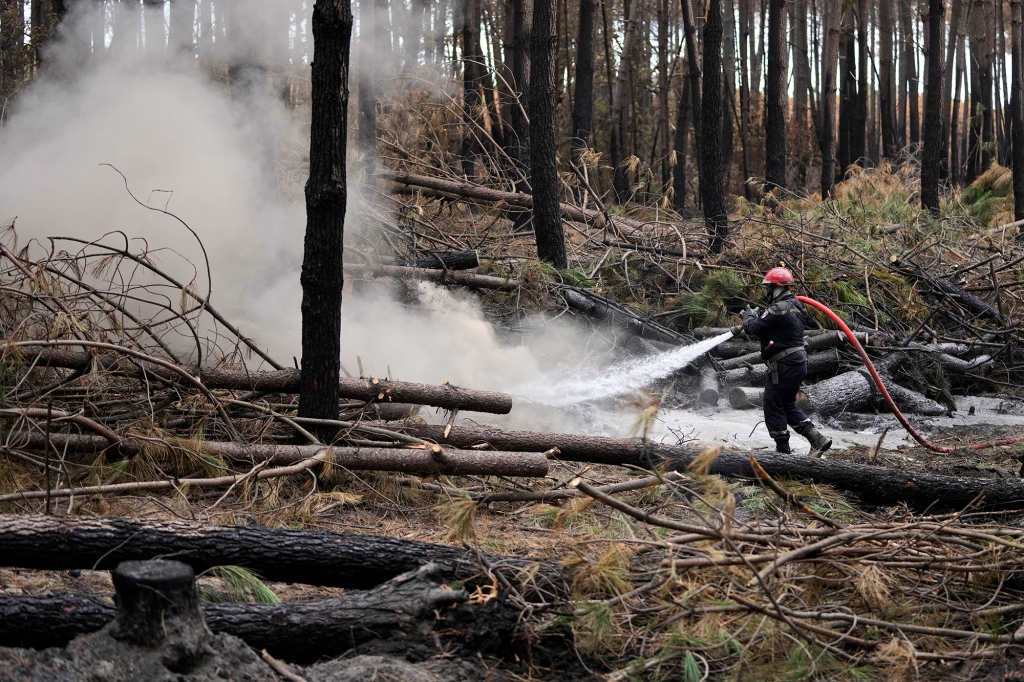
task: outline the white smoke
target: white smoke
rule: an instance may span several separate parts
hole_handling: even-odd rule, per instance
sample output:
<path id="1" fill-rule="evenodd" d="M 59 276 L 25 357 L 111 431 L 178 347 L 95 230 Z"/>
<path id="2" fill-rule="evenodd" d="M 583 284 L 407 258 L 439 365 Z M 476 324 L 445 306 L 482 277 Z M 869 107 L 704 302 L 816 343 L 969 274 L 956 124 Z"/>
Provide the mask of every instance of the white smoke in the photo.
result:
<path id="1" fill-rule="evenodd" d="M 280 171 L 261 145 L 273 140 L 308 140 L 308 111 L 288 112 L 267 87 L 239 100 L 189 54 L 161 47 L 168 39 L 163 14 L 108 13 L 102 25 L 93 11 L 67 17 L 60 39 L 46 52 L 44 73 L 20 95 L 8 121 L 0 129 L 0 220 L 15 218 L 20 244 L 35 239 L 38 249 L 48 249 L 47 236 L 66 236 L 92 240 L 108 234 L 105 242 L 136 251 L 147 250 L 158 265 L 205 294 L 207 283 L 202 251 L 192 235 L 175 220 L 135 204 L 111 164 L 123 173 L 138 200 L 176 214 L 199 235 L 208 253 L 212 278 L 212 304 L 284 365 L 300 354 L 300 273 L 305 216 L 301 194 L 293 191 L 289 200 L 273 189 Z M 416 307 L 347 286 L 343 307 L 342 364 L 353 373 L 360 360 L 367 375 L 510 391 L 540 378 L 551 369 L 594 359 L 594 345 L 570 323 L 543 324 L 523 342 L 503 343 L 472 295 L 420 283 Z M 271 34 L 282 53 L 305 21 L 301 3 L 292 2 L 290 18 L 277 7 L 265 12 L 256 9 L 280 0 L 240 1 L 235 10 L 253 10 L 244 19 L 253 44 L 218 42 L 214 54 L 258 49 Z M 146 49 L 119 31 L 145 25 Z M 348 232 L 366 228 L 352 223 L 359 214 L 350 207 Z M 353 71 L 361 67 L 354 55 Z M 297 51 L 291 61 L 304 59 Z"/>

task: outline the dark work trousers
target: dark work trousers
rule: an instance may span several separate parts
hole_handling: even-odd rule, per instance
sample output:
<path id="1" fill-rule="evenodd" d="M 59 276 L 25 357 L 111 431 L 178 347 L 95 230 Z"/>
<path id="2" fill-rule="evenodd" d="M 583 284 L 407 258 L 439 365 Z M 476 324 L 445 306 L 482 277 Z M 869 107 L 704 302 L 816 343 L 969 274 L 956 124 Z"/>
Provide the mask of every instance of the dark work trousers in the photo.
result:
<path id="1" fill-rule="evenodd" d="M 786 363 L 782 360 L 777 364 L 778 376 L 778 384 L 773 383 L 772 374 L 769 370 L 766 380 L 763 405 L 765 424 L 771 435 L 787 432 L 787 424 L 796 427 L 809 419 L 796 405 L 796 397 L 802 381 L 807 375 L 806 362 Z"/>

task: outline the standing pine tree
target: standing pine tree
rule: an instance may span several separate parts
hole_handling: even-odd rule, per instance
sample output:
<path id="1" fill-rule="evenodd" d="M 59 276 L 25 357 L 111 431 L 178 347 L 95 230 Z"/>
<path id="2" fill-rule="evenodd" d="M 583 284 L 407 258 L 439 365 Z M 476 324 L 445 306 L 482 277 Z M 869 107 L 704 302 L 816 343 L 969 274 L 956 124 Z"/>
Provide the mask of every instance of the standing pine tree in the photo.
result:
<path id="1" fill-rule="evenodd" d="M 559 186 L 556 157 L 555 120 L 555 53 L 558 37 L 555 32 L 556 4 L 551 0 L 534 0 L 529 98 L 531 179 L 533 190 L 533 224 L 539 258 L 563 269 L 567 266 L 564 234 L 561 219 L 558 190 Z"/>
<path id="2" fill-rule="evenodd" d="M 770 0 L 769 5 L 768 36 L 768 65 L 766 77 L 765 124 L 765 145 L 766 155 L 765 178 L 769 188 L 776 187 L 785 189 L 786 185 L 786 113 L 788 108 L 787 75 L 786 4 L 786 0 Z"/>
<path id="3" fill-rule="evenodd" d="M 311 67 L 312 109 L 309 161 L 309 177 L 305 187 L 307 221 L 301 277 L 302 295 L 302 360 L 299 403 L 299 415 L 307 418 L 337 419 L 338 410 L 342 288 L 343 284 L 343 239 L 346 204 L 346 142 L 348 99 L 349 50 L 352 26 L 352 17 L 349 0 L 315 0 L 312 22 L 314 49 Z"/>
<path id="4" fill-rule="evenodd" d="M 721 150 L 722 138 L 722 40 L 724 31 L 721 0 L 709 0 L 707 21 L 704 30 L 702 113 L 702 125 L 700 139 L 701 157 L 703 161 L 701 172 L 700 185 L 706 228 L 710 236 L 710 249 L 717 254 L 723 249 L 728 230 L 727 213 L 724 190 L 724 170 Z"/>
<path id="5" fill-rule="evenodd" d="M 928 38 L 926 99 L 923 144 L 921 164 L 921 205 L 936 217 L 939 212 L 939 185 L 942 148 L 942 135 L 941 112 L 944 100 L 943 91 L 945 60 L 942 49 L 944 35 L 945 9 L 943 0 L 929 0 L 929 29 Z"/>

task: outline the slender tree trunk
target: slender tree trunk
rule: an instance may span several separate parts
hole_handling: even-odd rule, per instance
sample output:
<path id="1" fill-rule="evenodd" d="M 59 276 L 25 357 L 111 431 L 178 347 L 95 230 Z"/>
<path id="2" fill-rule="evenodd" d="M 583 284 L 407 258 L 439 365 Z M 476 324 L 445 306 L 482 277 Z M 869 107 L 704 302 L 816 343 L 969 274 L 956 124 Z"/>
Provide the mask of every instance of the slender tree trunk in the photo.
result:
<path id="1" fill-rule="evenodd" d="M 447 27 L 448 0 L 439 0 L 437 5 L 434 26 L 434 63 L 439 67 L 445 63 L 446 59 Z"/>
<path id="2" fill-rule="evenodd" d="M 751 143 L 750 136 L 750 69 L 749 48 L 751 41 L 749 34 L 751 22 L 750 16 L 752 0 L 738 0 L 740 36 L 739 44 L 740 52 L 740 132 L 742 140 L 743 150 L 742 160 L 744 181 L 743 186 L 745 199 L 749 200 L 753 198 L 751 184 L 746 182 L 747 178 L 751 177 L 749 156 Z"/>
<path id="3" fill-rule="evenodd" d="M 702 123 L 700 145 L 703 166 L 700 185 L 706 227 L 710 236 L 710 248 L 715 254 L 723 250 L 728 233 L 727 211 L 723 181 L 723 161 L 721 152 L 722 110 L 722 60 L 721 46 L 723 33 L 722 8 L 721 0 L 710 0 L 703 38 L 703 70 Z"/>
<path id="4" fill-rule="evenodd" d="M 795 138 L 798 144 L 796 179 L 797 187 L 805 188 L 807 180 L 808 153 L 807 136 L 810 130 L 808 118 L 808 97 L 811 85 L 811 77 L 809 60 L 807 24 L 808 20 L 808 0 L 795 0 L 792 6 L 791 32 L 793 47 L 794 98 L 793 109 L 793 129 L 796 133 Z"/>
<path id="5" fill-rule="evenodd" d="M 690 106 L 689 91 L 690 84 L 688 79 L 684 77 L 678 101 L 674 148 L 676 156 L 676 161 L 673 176 L 673 206 L 676 211 L 682 213 L 686 205 L 686 169 L 687 147 L 687 130 L 689 125 L 688 114 Z"/>
<path id="6" fill-rule="evenodd" d="M 696 26 L 694 22 L 691 0 L 681 0 L 681 7 L 685 36 L 687 60 L 689 64 L 689 70 L 691 105 L 691 115 L 695 141 L 699 146 L 699 141 L 702 137 L 703 121 L 702 108 L 703 79 L 701 63 L 699 56 Z M 703 182 L 703 160 L 702 155 L 698 151 L 695 155 L 698 169 L 698 176 Z"/>
<path id="7" fill-rule="evenodd" d="M 593 39 L 596 4 L 595 0 L 580 0 L 579 27 L 577 44 L 575 84 L 572 115 L 572 147 L 574 151 L 573 161 L 578 162 L 578 150 L 584 150 L 590 147 L 590 136 L 592 123 L 594 67 L 594 58 Z"/>
<path id="8" fill-rule="evenodd" d="M 990 0 L 984 3 L 984 21 L 981 28 L 984 38 L 982 46 L 982 60 L 980 64 L 980 83 L 985 104 L 984 115 L 982 125 L 982 151 L 980 172 L 987 170 L 991 165 L 994 159 L 995 135 L 994 78 L 994 3 Z"/>
<path id="9" fill-rule="evenodd" d="M 899 11 L 898 16 L 901 38 L 899 55 L 900 73 L 899 89 L 900 93 L 897 120 L 898 133 L 897 137 L 899 146 L 903 148 L 909 144 L 911 140 L 908 136 L 908 112 L 911 95 L 910 86 L 912 79 L 913 60 L 915 53 L 913 42 L 912 23 L 910 7 L 910 0 L 895 0 Z"/>
<path id="10" fill-rule="evenodd" d="M 765 177 L 768 187 L 786 189 L 786 115 L 788 107 L 787 79 L 786 8 L 786 0 L 769 0 L 768 41 L 768 55 L 765 108 L 765 146 L 766 160 Z"/>
<path id="11" fill-rule="evenodd" d="M 377 151 L 376 147 L 377 133 L 376 110 L 378 98 L 376 83 L 384 77 L 392 59 L 389 53 L 390 42 L 386 30 L 387 24 L 385 19 L 388 13 L 388 0 L 361 0 L 359 8 L 360 16 L 360 34 L 356 52 L 359 56 L 357 94 L 358 109 L 357 116 L 358 125 L 357 148 L 361 157 L 360 166 L 367 178 L 372 176 L 376 169 Z"/>
<path id="12" fill-rule="evenodd" d="M 517 102 L 512 102 L 510 116 L 512 131 L 509 142 L 509 155 L 515 161 L 522 176 L 528 180 L 530 176 L 530 146 L 528 114 L 529 106 L 528 92 L 530 75 L 530 47 L 533 17 L 533 0 L 513 0 L 513 25 L 512 80 Z M 517 187 L 518 191 L 527 191 L 528 183 L 520 181 Z"/>
<path id="13" fill-rule="evenodd" d="M 979 29 L 979 24 L 983 22 L 982 4 L 977 2 L 977 10 L 972 20 L 969 79 L 970 77 L 970 106 L 966 114 L 969 129 L 967 134 L 968 146 L 967 173 L 964 181 L 970 185 L 983 171 L 982 151 L 983 137 L 983 119 L 989 108 L 984 96 L 984 90 L 981 84 L 983 64 L 985 60 L 983 44 L 985 40 L 979 35 L 985 31 Z"/>
<path id="14" fill-rule="evenodd" d="M 997 76 L 995 87 L 995 107 L 999 163 L 1005 167 L 1012 167 L 1012 151 L 1010 141 L 1011 136 L 1012 116 L 1010 109 L 1010 96 L 1008 88 L 1007 63 L 1006 55 L 1011 54 L 1006 45 L 1005 30 L 1005 14 L 1002 0 L 997 3 L 997 22 L 991 26 L 994 33 L 994 44 L 998 45 L 998 57 L 995 61 Z"/>
<path id="15" fill-rule="evenodd" d="M 850 146 L 851 156 L 851 162 L 864 166 L 866 158 L 866 143 L 868 108 L 868 0 L 857 0 L 857 60 L 858 64 L 857 79 L 857 91 L 854 107 Z"/>
<path id="16" fill-rule="evenodd" d="M 915 36 L 916 19 L 911 11 L 910 0 L 901 0 L 905 9 L 905 15 L 907 23 L 906 34 L 907 42 L 904 47 L 907 52 L 908 78 L 907 88 L 908 104 L 909 139 L 910 143 L 915 145 L 920 142 L 920 123 L 919 100 L 920 95 L 919 78 L 916 59 L 917 50 Z"/>
<path id="17" fill-rule="evenodd" d="M 626 200 L 628 193 L 628 181 L 623 167 L 624 149 L 627 138 L 627 99 L 633 100 L 628 94 L 630 90 L 630 57 L 633 53 L 638 31 L 637 25 L 641 0 L 632 0 L 625 22 L 623 46 L 612 101 L 610 154 L 613 166 L 613 189 L 615 201 L 620 204 Z"/>
<path id="18" fill-rule="evenodd" d="M 942 50 L 944 39 L 943 31 L 945 19 L 945 11 L 944 0 L 929 0 L 928 50 L 926 56 L 926 64 L 928 69 L 921 174 L 921 205 L 937 218 L 939 211 L 939 186 L 942 149 L 942 136 L 941 113 L 944 103 L 943 91 L 945 60 Z"/>
<path id="19" fill-rule="evenodd" d="M 838 131 L 839 138 L 838 147 L 838 168 L 840 175 L 844 175 L 849 165 L 853 162 L 851 145 L 857 85 L 855 64 L 856 58 L 856 45 L 854 40 L 852 12 L 848 10 L 844 13 L 842 21 L 842 50 L 840 54 L 841 79 L 840 88 L 840 105 Z"/>
<path id="20" fill-rule="evenodd" d="M 660 158 L 662 191 L 667 193 L 670 180 L 669 149 L 669 79 L 668 75 L 669 65 L 669 0 L 658 0 L 658 41 L 657 45 L 658 63 L 658 101 L 659 107 L 657 129 L 658 133 L 656 142 Z"/>
<path id="21" fill-rule="evenodd" d="M 1011 38 L 1012 60 L 1011 85 L 1012 145 L 1014 208 L 1014 221 L 1024 220 L 1024 44 L 1021 0 L 1011 0 Z M 1018 243 L 1024 242 L 1024 230 L 1019 230 L 1017 239 Z"/>
<path id="22" fill-rule="evenodd" d="M 530 143 L 531 175 L 533 182 L 533 223 L 539 258 L 563 270 L 567 265 L 566 250 L 559 203 L 559 183 L 556 160 L 555 119 L 555 83 L 554 60 L 559 38 L 555 30 L 557 4 L 554 0 L 534 0 L 529 97 L 530 105 Z"/>
<path id="23" fill-rule="evenodd" d="M 953 92 L 953 78 L 955 71 L 955 59 L 959 38 L 961 16 L 963 12 L 964 0 L 951 0 L 951 15 L 948 40 L 946 44 L 944 86 L 944 98 L 942 103 L 941 120 L 942 129 L 941 134 L 943 148 L 941 154 L 942 162 L 945 166 L 943 175 L 948 175 L 951 171 L 952 165 L 950 154 L 955 145 L 950 142 L 951 136 L 951 105 L 950 98 Z"/>
<path id="24" fill-rule="evenodd" d="M 724 59 L 723 70 L 723 114 L 722 137 L 722 155 L 725 172 L 725 188 L 729 187 L 730 183 L 734 145 L 734 122 L 736 118 L 735 83 L 735 64 L 736 48 L 735 44 L 736 34 L 734 4 L 736 0 L 723 0 L 724 41 L 723 52 Z"/>
<path id="25" fill-rule="evenodd" d="M 460 156 L 463 174 L 470 180 L 478 178 L 482 170 L 478 167 L 484 151 L 480 139 L 484 129 L 483 113 L 484 101 L 482 96 L 483 78 L 482 56 L 479 43 L 481 10 L 480 0 L 463 0 L 461 7 L 461 29 L 463 50 L 462 59 L 464 93 L 463 104 L 466 130 L 460 146 Z"/>
<path id="26" fill-rule="evenodd" d="M 879 0 L 879 115 L 881 126 L 883 156 L 888 159 L 895 158 L 898 148 L 896 132 L 896 118 L 893 64 L 893 34 L 894 28 L 892 6 L 893 0 Z"/>
<path id="27" fill-rule="evenodd" d="M 963 99 L 961 95 L 961 89 L 965 81 L 965 40 L 958 40 L 957 51 L 955 82 L 955 90 L 951 120 L 951 162 L 952 178 L 954 186 L 961 186 L 963 178 L 963 166 L 965 157 L 962 150 L 961 121 L 961 112 L 963 108 Z"/>
<path id="28" fill-rule="evenodd" d="M 834 188 L 836 171 L 836 138 L 835 134 L 836 118 L 836 86 L 841 27 L 841 0 L 823 0 L 825 14 L 823 24 L 824 32 L 822 54 L 822 89 L 819 109 L 821 121 L 821 134 L 819 143 L 822 161 L 821 182 L 821 199 L 831 196 Z"/>
<path id="29" fill-rule="evenodd" d="M 303 293 L 301 306 L 302 322 L 302 361 L 299 406 L 299 416 L 336 420 L 338 413 L 342 289 L 343 283 L 343 239 L 346 202 L 346 139 L 348 99 L 349 48 L 353 20 L 348 0 L 316 0 L 313 10 L 314 57 L 311 66 L 312 101 L 309 176 L 305 189 L 307 221 L 302 269 L 300 279 Z"/>

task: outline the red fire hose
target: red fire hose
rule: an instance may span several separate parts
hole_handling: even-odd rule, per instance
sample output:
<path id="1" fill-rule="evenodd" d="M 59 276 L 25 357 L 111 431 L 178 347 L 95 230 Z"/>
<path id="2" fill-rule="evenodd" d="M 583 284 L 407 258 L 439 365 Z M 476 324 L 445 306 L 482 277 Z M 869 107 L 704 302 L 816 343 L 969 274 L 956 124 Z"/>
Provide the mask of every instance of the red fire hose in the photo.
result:
<path id="1" fill-rule="evenodd" d="M 934 445 L 921 435 L 909 422 L 895 404 L 881 378 L 863 347 L 851 330 L 839 316 L 825 305 L 813 299 L 803 296 L 796 296 L 798 300 L 821 311 L 837 324 L 857 351 L 889 408 L 893 414 L 909 434 L 924 447 L 935 452 L 945 453 L 954 452 L 957 448 Z M 1019 442 L 1024 442 L 1024 438 L 1012 438 L 966 446 L 970 449 L 979 450 L 993 447 L 1009 445 Z"/>

